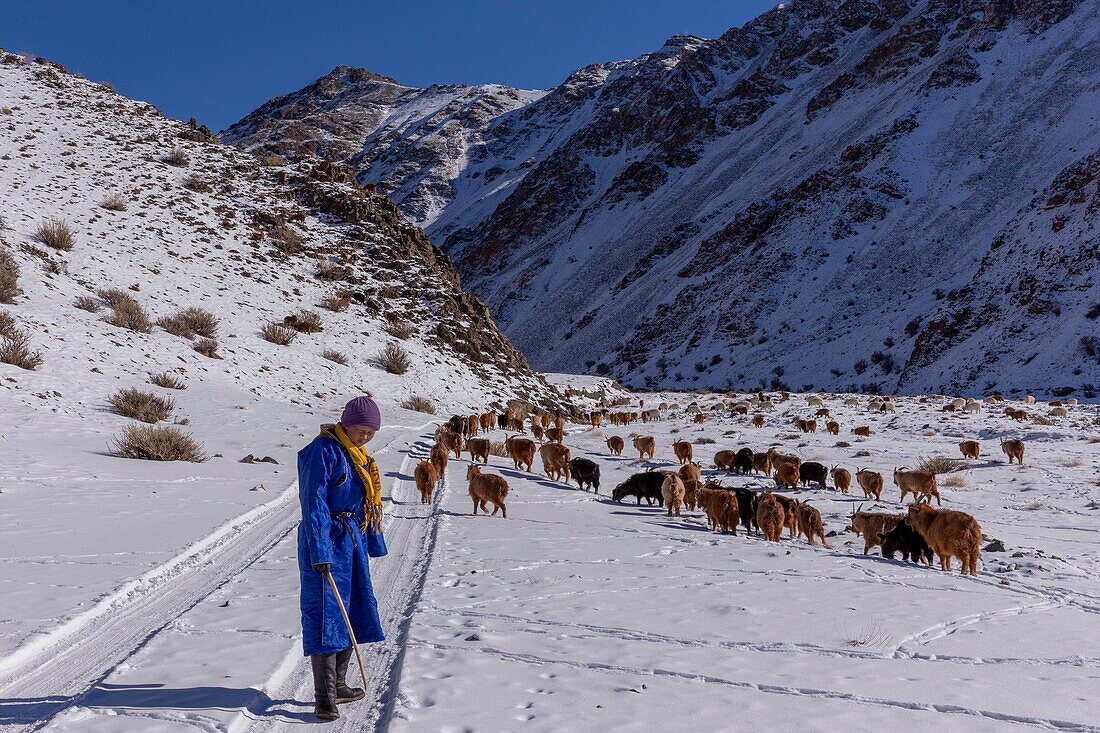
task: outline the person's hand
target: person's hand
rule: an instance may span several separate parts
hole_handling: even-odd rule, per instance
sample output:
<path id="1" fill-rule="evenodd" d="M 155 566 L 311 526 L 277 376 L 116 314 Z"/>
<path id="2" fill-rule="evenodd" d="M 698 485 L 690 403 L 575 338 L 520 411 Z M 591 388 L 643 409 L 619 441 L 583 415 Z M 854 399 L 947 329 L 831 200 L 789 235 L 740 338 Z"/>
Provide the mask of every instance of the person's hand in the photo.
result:
<path id="1" fill-rule="evenodd" d="M 330 572 L 330 563 L 318 563 L 313 565 L 313 569 L 318 572 L 325 574 Z"/>

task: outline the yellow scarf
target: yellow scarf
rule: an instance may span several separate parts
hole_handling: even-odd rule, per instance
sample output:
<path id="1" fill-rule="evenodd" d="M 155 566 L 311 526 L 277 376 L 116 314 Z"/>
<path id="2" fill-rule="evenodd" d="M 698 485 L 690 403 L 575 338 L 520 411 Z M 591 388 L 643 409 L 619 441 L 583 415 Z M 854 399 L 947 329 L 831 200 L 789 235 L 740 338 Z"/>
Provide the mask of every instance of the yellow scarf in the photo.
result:
<path id="1" fill-rule="evenodd" d="M 347 435 L 342 425 L 338 423 L 335 429 L 335 435 L 347 452 L 355 470 L 362 480 L 365 488 L 364 505 L 364 520 L 363 532 L 369 527 L 376 532 L 381 532 L 382 515 L 381 482 L 377 465 L 373 458 L 361 447 L 354 444 Z"/>

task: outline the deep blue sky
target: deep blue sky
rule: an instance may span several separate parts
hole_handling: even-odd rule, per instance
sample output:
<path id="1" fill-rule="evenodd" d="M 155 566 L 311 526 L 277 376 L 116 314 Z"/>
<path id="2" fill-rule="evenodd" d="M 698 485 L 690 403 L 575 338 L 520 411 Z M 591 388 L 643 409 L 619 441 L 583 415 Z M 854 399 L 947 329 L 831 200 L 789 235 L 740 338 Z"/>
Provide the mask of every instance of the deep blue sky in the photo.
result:
<path id="1" fill-rule="evenodd" d="M 415 87 L 437 83 L 500 83 L 526 88 L 557 86 L 571 71 L 591 63 L 628 58 L 658 48 L 667 37 L 681 32 L 712 38 L 777 4 L 774 0 L 409 0 L 222 1 L 192 0 L 0 0 L 0 47 L 13 52 L 29 52 L 49 58 L 95 81 L 110 82 L 122 94 L 151 102 L 169 116 L 184 119 L 193 116 L 218 131 L 272 97 L 300 88 L 341 64 L 362 67 Z"/>

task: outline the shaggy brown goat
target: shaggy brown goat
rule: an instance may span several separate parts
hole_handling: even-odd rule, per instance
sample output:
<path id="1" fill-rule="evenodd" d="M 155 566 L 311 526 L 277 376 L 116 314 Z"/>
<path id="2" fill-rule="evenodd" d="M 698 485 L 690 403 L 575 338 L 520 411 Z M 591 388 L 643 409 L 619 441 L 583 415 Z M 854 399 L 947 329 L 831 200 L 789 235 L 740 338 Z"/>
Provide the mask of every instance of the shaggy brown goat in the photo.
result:
<path id="1" fill-rule="evenodd" d="M 625 446 L 624 441 L 620 436 L 610 436 L 605 441 L 609 451 L 612 455 L 621 456 L 623 450 Z"/>
<path id="2" fill-rule="evenodd" d="M 838 435 L 840 430 L 839 423 L 831 420 L 826 423 L 826 431 L 831 435 Z"/>
<path id="3" fill-rule="evenodd" d="M 755 427 L 759 428 L 763 427 L 765 423 L 765 419 L 764 415 L 757 414 L 752 419 L 752 423 Z"/>
<path id="4" fill-rule="evenodd" d="M 846 469 L 842 468 L 838 466 L 834 466 L 830 473 L 834 482 L 834 485 L 838 492 L 847 494 L 850 488 L 852 478 L 850 472 Z"/>
<path id="5" fill-rule="evenodd" d="M 435 467 L 439 478 L 444 475 L 448 462 L 449 461 L 447 447 L 437 442 L 431 449 L 429 460 Z"/>
<path id="6" fill-rule="evenodd" d="M 729 491 L 719 488 L 714 489 L 702 488 L 696 490 L 696 498 L 698 505 L 707 514 L 708 522 L 712 532 L 731 532 L 736 536 L 739 517 L 736 496 Z"/>
<path id="7" fill-rule="evenodd" d="M 753 453 L 753 472 L 759 472 L 766 476 L 770 476 L 772 471 L 771 454 L 766 452 Z"/>
<path id="8" fill-rule="evenodd" d="M 420 493 L 422 504 L 427 504 L 431 502 L 433 492 L 439 477 L 436 467 L 430 461 L 422 461 L 416 467 L 414 471 L 414 477 L 416 485 Z"/>
<path id="9" fill-rule="evenodd" d="M 823 523 L 820 512 L 805 501 L 797 502 L 796 512 L 798 535 L 806 537 L 808 544 L 813 545 L 815 536 L 820 537 L 823 548 L 830 549 L 825 539 Z"/>
<path id="10" fill-rule="evenodd" d="M 883 487 L 883 478 L 880 473 L 860 468 L 857 470 L 856 479 L 867 498 L 874 497 L 875 501 L 880 500 Z"/>
<path id="11" fill-rule="evenodd" d="M 479 438 L 469 438 L 466 442 L 466 449 L 469 451 L 472 462 L 477 462 L 480 457 L 482 463 L 487 464 L 490 453 L 491 445 L 489 439 Z"/>
<path id="12" fill-rule="evenodd" d="M 504 478 L 498 475 L 482 474 L 479 465 L 470 464 L 467 470 L 467 479 L 469 483 L 469 494 L 473 502 L 473 514 L 476 516 L 479 506 L 483 512 L 487 511 L 486 503 L 491 502 L 495 506 L 491 514 L 496 516 L 497 510 L 501 511 L 503 518 L 507 518 L 507 512 L 505 501 L 509 488 Z"/>
<path id="13" fill-rule="evenodd" d="M 678 472 L 679 475 L 683 481 L 698 481 L 700 477 L 701 469 L 699 465 L 692 463 L 688 463 L 681 466 Z"/>
<path id="14" fill-rule="evenodd" d="M 766 493 L 760 495 L 757 504 L 756 522 L 765 539 L 769 541 L 780 542 L 782 530 L 786 522 L 785 509 L 774 494 Z"/>
<path id="15" fill-rule="evenodd" d="M 551 427 L 545 429 L 544 433 L 547 440 L 558 443 L 563 443 L 564 433 L 562 429 L 557 427 Z"/>
<path id="16" fill-rule="evenodd" d="M 463 443 L 462 436 L 455 432 L 444 429 L 445 430 L 437 431 L 436 435 L 438 444 L 444 446 L 448 453 L 454 452 L 456 459 L 460 458 L 463 447 Z"/>
<path id="17" fill-rule="evenodd" d="M 865 437 L 869 437 L 872 433 L 868 426 L 860 426 L 852 429 L 852 433 L 858 436 Z"/>
<path id="18" fill-rule="evenodd" d="M 685 487 L 683 482 L 679 476 L 674 474 L 669 474 L 663 483 L 661 489 L 662 495 L 667 511 L 667 516 L 681 516 L 680 511 L 685 495 Z"/>
<path id="19" fill-rule="evenodd" d="M 909 507 L 907 520 L 909 525 L 920 534 L 928 545 L 939 557 L 942 571 L 950 571 L 952 557 L 958 557 L 962 564 L 962 570 L 964 574 L 976 575 L 977 564 L 980 557 L 981 529 L 975 518 L 966 513 L 952 510 L 934 509 L 923 501 Z"/>
<path id="20" fill-rule="evenodd" d="M 698 504 L 697 495 L 700 485 L 698 480 L 683 480 L 685 490 L 684 495 L 684 507 L 689 511 L 695 511 Z"/>
<path id="21" fill-rule="evenodd" d="M 551 442 L 543 445 L 538 451 L 543 464 L 544 472 L 548 478 L 554 481 L 558 481 L 564 478 L 564 482 L 568 484 L 571 476 L 570 457 L 570 450 L 561 444 Z"/>
<path id="22" fill-rule="evenodd" d="M 781 463 L 777 466 L 774 479 L 777 487 L 787 487 L 793 489 L 797 489 L 800 475 L 800 468 L 790 463 Z"/>
<path id="23" fill-rule="evenodd" d="M 536 448 L 534 441 L 516 436 L 509 436 L 505 441 L 505 449 L 508 454 L 513 460 L 516 469 L 531 472 Z"/>
<path id="24" fill-rule="evenodd" d="M 857 535 L 863 535 L 865 542 L 864 555 L 868 554 L 869 550 L 875 546 L 881 544 L 882 535 L 892 530 L 897 523 L 903 519 L 905 515 L 861 511 L 862 503 L 859 509 L 851 515 L 851 526 Z"/>
<path id="25" fill-rule="evenodd" d="M 693 457 L 693 447 L 691 443 L 683 440 L 676 440 L 673 444 L 673 450 L 675 455 L 679 461 L 680 465 L 683 465 L 690 462 Z"/>
<path id="26" fill-rule="evenodd" d="M 727 471 L 732 470 L 736 456 L 736 452 L 732 450 L 720 450 L 714 454 L 713 462 L 715 467 Z"/>
<path id="27" fill-rule="evenodd" d="M 959 448 L 962 454 L 965 459 L 977 459 L 980 454 L 980 445 L 978 441 L 972 440 L 966 440 L 959 443 Z"/>
<path id="28" fill-rule="evenodd" d="M 652 460 L 655 450 L 655 439 L 651 436 L 635 436 L 632 442 L 635 449 L 639 451 L 639 460 L 644 459 L 647 453 Z"/>
<path id="29" fill-rule="evenodd" d="M 906 470 L 904 466 L 901 470 L 895 468 L 893 475 L 893 481 L 901 490 L 901 497 L 899 501 L 903 502 L 907 494 L 912 493 L 915 503 L 921 495 L 929 500 L 934 496 L 937 500 L 938 505 L 942 505 L 936 482 L 936 478 L 934 474 L 928 472 L 916 470 Z"/>
<path id="30" fill-rule="evenodd" d="M 780 494 L 773 494 L 778 502 L 783 506 L 785 513 L 785 524 L 789 533 L 789 538 L 794 539 L 797 531 L 797 508 L 799 503 L 796 499 Z"/>
<path id="31" fill-rule="evenodd" d="M 1024 451 L 1024 445 L 1023 441 L 1017 439 L 1001 440 L 1001 448 L 1008 458 L 1010 466 L 1014 459 L 1022 466 Z"/>

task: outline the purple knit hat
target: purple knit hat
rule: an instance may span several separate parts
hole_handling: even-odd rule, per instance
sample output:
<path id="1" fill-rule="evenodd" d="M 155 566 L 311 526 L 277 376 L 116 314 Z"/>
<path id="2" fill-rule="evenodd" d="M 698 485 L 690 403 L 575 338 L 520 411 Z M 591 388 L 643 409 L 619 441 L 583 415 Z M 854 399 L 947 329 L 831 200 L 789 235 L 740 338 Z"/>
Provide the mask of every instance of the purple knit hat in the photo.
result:
<path id="1" fill-rule="evenodd" d="M 340 422 L 345 426 L 367 426 L 378 430 L 381 426 L 381 420 L 380 411 L 377 405 L 370 397 L 361 396 L 353 399 L 347 403 L 343 411 Z"/>

